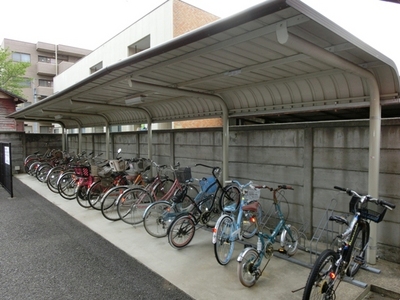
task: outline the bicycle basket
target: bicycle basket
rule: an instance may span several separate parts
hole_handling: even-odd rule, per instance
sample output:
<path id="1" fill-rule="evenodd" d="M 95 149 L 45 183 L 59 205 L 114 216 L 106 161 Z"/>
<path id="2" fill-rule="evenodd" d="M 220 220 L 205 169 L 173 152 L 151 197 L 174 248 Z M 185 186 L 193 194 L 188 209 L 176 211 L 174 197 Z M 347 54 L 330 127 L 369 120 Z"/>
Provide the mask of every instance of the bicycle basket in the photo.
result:
<path id="1" fill-rule="evenodd" d="M 376 223 L 378 223 L 382 221 L 385 215 L 387 208 L 382 206 L 377 205 L 373 203 L 369 202 L 364 206 L 360 208 L 356 207 L 359 201 L 359 198 L 354 196 L 351 200 L 349 206 L 350 212 L 353 213 L 357 210 L 362 218 L 370 220 Z M 374 206 L 372 210 L 371 208 L 372 204 Z"/>
<path id="2" fill-rule="evenodd" d="M 126 164 L 124 160 L 110 160 L 110 167 L 111 167 L 113 171 L 118 172 L 124 171 L 126 168 Z"/>
<path id="3" fill-rule="evenodd" d="M 216 179 L 212 176 L 208 177 L 205 177 L 199 182 L 200 186 L 202 192 L 207 192 L 208 194 L 213 193 L 215 193 L 217 189 Z"/>
<path id="4" fill-rule="evenodd" d="M 260 197 L 260 189 L 246 189 L 248 190 L 244 190 L 244 196 L 247 202 L 254 201 L 258 200 Z"/>
<path id="5" fill-rule="evenodd" d="M 177 168 L 179 169 L 175 171 L 176 175 L 176 177 L 180 183 L 184 183 L 192 178 L 191 172 L 191 168 L 190 167 L 187 167 L 183 168 Z"/>
<path id="6" fill-rule="evenodd" d="M 89 177 L 90 175 L 90 167 L 88 166 L 75 166 L 74 169 L 75 174 L 80 177 Z"/>

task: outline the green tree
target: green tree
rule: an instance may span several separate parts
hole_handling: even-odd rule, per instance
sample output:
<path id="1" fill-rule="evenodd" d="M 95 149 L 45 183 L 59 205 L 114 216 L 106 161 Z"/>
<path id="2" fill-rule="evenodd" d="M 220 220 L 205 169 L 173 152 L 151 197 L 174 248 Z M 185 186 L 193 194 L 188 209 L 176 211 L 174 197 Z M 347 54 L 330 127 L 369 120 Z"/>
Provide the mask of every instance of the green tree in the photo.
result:
<path id="1" fill-rule="evenodd" d="M 0 49 L 0 88 L 21 97 L 24 97 L 21 83 L 27 79 L 24 77 L 26 70 L 31 64 L 27 62 L 14 62 L 11 58 L 11 52 L 7 49 Z"/>

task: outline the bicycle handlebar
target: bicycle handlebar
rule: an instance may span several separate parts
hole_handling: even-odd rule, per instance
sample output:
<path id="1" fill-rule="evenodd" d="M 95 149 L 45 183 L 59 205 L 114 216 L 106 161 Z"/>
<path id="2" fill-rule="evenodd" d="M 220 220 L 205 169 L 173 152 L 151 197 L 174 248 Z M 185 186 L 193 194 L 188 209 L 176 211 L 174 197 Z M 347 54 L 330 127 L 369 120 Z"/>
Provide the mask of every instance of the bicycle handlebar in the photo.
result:
<path id="1" fill-rule="evenodd" d="M 364 198 L 366 199 L 363 201 L 367 201 L 376 203 L 378 205 L 383 206 L 391 210 L 393 210 L 396 206 L 396 205 L 381 199 L 374 198 L 369 195 L 363 196 L 359 194 L 353 190 L 347 188 L 337 187 L 339 186 L 334 186 L 335 189 L 345 192 L 350 196 L 355 196 L 361 199 Z"/>

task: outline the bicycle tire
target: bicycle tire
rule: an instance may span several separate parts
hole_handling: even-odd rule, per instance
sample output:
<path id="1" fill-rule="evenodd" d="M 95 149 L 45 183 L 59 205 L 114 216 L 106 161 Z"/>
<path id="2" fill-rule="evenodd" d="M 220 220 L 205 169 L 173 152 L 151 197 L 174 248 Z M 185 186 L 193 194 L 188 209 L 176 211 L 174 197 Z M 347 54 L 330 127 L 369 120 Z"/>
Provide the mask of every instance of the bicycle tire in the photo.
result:
<path id="1" fill-rule="evenodd" d="M 150 193 L 146 190 L 142 188 L 132 188 L 127 190 L 119 196 L 118 201 L 117 208 L 118 214 L 122 221 L 126 223 L 131 225 L 135 225 L 139 224 L 143 222 L 143 216 L 145 211 L 150 204 L 153 203 L 153 198 Z"/>
<path id="2" fill-rule="evenodd" d="M 124 185 L 119 186 L 113 187 L 106 192 L 103 197 L 101 201 L 101 211 L 103 216 L 107 219 L 111 221 L 116 221 L 120 220 L 120 216 L 119 216 L 117 207 L 118 203 L 118 199 L 121 194 L 128 189 L 128 186 Z"/>
<path id="3" fill-rule="evenodd" d="M 88 192 L 87 193 L 87 199 L 90 206 L 91 207 L 96 210 L 101 210 L 101 200 L 106 191 L 111 187 L 111 183 L 101 181 L 97 181 L 92 184 L 89 188 Z"/>
<path id="4" fill-rule="evenodd" d="M 194 236 L 196 228 L 196 225 L 191 215 L 187 213 L 183 213 L 185 214 L 178 215 L 174 220 L 169 227 L 167 231 L 168 241 L 171 246 L 176 249 L 180 249 L 186 247 L 192 240 Z"/>
<path id="5" fill-rule="evenodd" d="M 262 210 L 261 205 L 258 205 L 257 210 L 256 212 L 248 212 L 244 211 L 243 214 L 241 224 L 241 233 L 244 238 L 249 239 L 255 236 L 256 233 L 259 232 L 258 226 L 258 222 L 254 222 L 252 219 L 255 214 L 257 220 L 262 220 L 262 214 L 263 214 Z"/>
<path id="6" fill-rule="evenodd" d="M 258 279 L 258 277 L 256 274 L 255 270 L 253 268 L 255 262 L 256 262 L 259 257 L 259 253 L 253 248 L 251 248 L 243 255 L 242 260 L 238 262 L 237 269 L 237 273 L 241 284 L 247 287 L 251 287 L 255 284 Z"/>
<path id="7" fill-rule="evenodd" d="M 155 186 L 151 192 L 152 197 L 153 195 L 154 201 L 158 201 L 159 200 L 164 199 L 165 196 L 169 191 L 172 187 L 174 183 L 174 181 L 168 178 L 167 179 L 163 179 Z"/>
<path id="8" fill-rule="evenodd" d="M 220 211 L 224 211 L 224 208 L 228 206 L 233 206 L 236 208 L 233 210 L 237 210 L 240 204 L 241 197 L 241 193 L 238 187 L 234 185 L 228 185 L 223 188 L 222 193 L 219 200 L 219 207 Z"/>
<path id="9" fill-rule="evenodd" d="M 31 176 L 36 176 L 36 172 L 42 162 L 43 161 L 36 161 L 31 164 L 27 173 Z"/>
<path id="10" fill-rule="evenodd" d="M 288 256 L 292 256 L 296 254 L 298 249 L 299 238 L 300 238 L 299 232 L 296 227 L 295 227 L 291 225 L 287 225 L 287 231 L 282 242 L 285 251 Z"/>
<path id="11" fill-rule="evenodd" d="M 91 207 L 88 200 L 87 195 L 88 189 L 89 189 L 87 185 L 79 185 L 76 190 L 76 199 L 79 205 L 84 208 L 89 208 Z"/>
<path id="12" fill-rule="evenodd" d="M 65 199 L 68 200 L 72 200 L 76 198 L 76 187 L 77 183 L 74 177 L 76 177 L 75 176 L 74 172 L 67 172 L 60 176 L 60 177 L 57 183 L 58 191 L 61 196 Z"/>
<path id="13" fill-rule="evenodd" d="M 335 281 L 330 278 L 328 274 L 332 271 L 335 271 L 335 263 L 339 255 L 334 251 L 330 249 L 326 249 L 319 255 L 311 270 L 304 289 L 303 296 L 302 300 L 317 299 L 335 299 L 331 298 L 335 293 Z"/>
<path id="14" fill-rule="evenodd" d="M 32 157 L 27 157 L 24 162 L 24 167 L 25 173 L 29 174 L 29 170 L 31 165 L 35 162 L 38 162 L 39 160 L 40 159 L 36 156 Z"/>
<path id="15" fill-rule="evenodd" d="M 366 246 L 369 240 L 369 223 L 365 222 L 358 223 L 358 227 L 354 237 L 354 241 L 352 253 L 352 258 L 350 262 L 347 270 L 346 275 L 350 277 L 354 277 L 359 270 L 362 264 L 364 264 L 360 262 L 364 261 L 366 253 Z M 354 260 L 357 259 L 357 261 Z M 360 235 L 361 232 L 361 237 Z"/>
<path id="16" fill-rule="evenodd" d="M 41 165 L 40 166 L 37 170 L 35 175 L 38 181 L 43 182 L 43 183 L 46 182 L 47 176 L 49 172 L 52 168 L 51 164 L 45 163 Z"/>
<path id="17" fill-rule="evenodd" d="M 55 193 L 59 193 L 58 190 L 57 183 L 60 176 L 62 172 L 62 168 L 60 167 L 54 167 L 54 168 L 50 170 L 48 175 L 47 178 L 46 183 L 50 191 L 54 192 Z"/>
<path id="18" fill-rule="evenodd" d="M 235 242 L 230 239 L 233 232 L 233 226 L 234 220 L 229 216 L 225 215 L 217 224 L 219 225 L 213 230 L 216 230 L 216 241 L 214 244 L 214 252 L 216 259 L 220 265 L 224 265 L 228 264 L 233 254 Z"/>
<path id="19" fill-rule="evenodd" d="M 151 204 L 146 210 L 143 216 L 143 224 L 146 231 L 148 233 L 152 236 L 157 238 L 166 237 L 168 229 L 170 225 L 175 218 L 177 213 L 174 206 L 170 202 L 166 201 L 158 201 Z"/>

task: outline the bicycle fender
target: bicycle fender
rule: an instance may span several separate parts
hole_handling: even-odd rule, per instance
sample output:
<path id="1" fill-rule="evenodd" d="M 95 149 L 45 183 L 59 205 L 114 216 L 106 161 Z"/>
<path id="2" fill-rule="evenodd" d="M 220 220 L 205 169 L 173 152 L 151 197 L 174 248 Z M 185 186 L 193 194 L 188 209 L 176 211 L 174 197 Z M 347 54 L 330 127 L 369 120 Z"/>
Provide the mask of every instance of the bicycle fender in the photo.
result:
<path id="1" fill-rule="evenodd" d="M 158 201 L 154 202 L 147 207 L 143 214 L 143 216 L 145 216 L 147 212 L 152 206 L 152 204 L 159 203 L 163 203 L 170 204 L 170 202 L 165 200 L 161 200 L 163 201 Z"/>
<path id="2" fill-rule="evenodd" d="M 213 229 L 212 242 L 214 244 L 216 244 L 217 240 L 216 241 L 217 237 L 217 234 L 218 228 L 223 218 L 227 217 L 231 219 L 232 223 L 233 221 L 233 220 L 230 216 L 222 214 L 218 219 L 216 223 L 216 224 Z"/>
<path id="3" fill-rule="evenodd" d="M 241 251 L 237 258 L 237 262 L 241 262 L 243 259 L 243 258 L 248 251 L 254 249 L 254 248 L 250 246 L 251 247 L 247 247 Z"/>
<path id="4" fill-rule="evenodd" d="M 282 231 L 280 238 L 280 243 L 281 247 L 284 247 L 285 245 L 285 240 L 287 232 L 286 228 L 285 227 Z M 289 224 L 288 224 L 285 226 L 289 228 L 292 226 Z"/>

